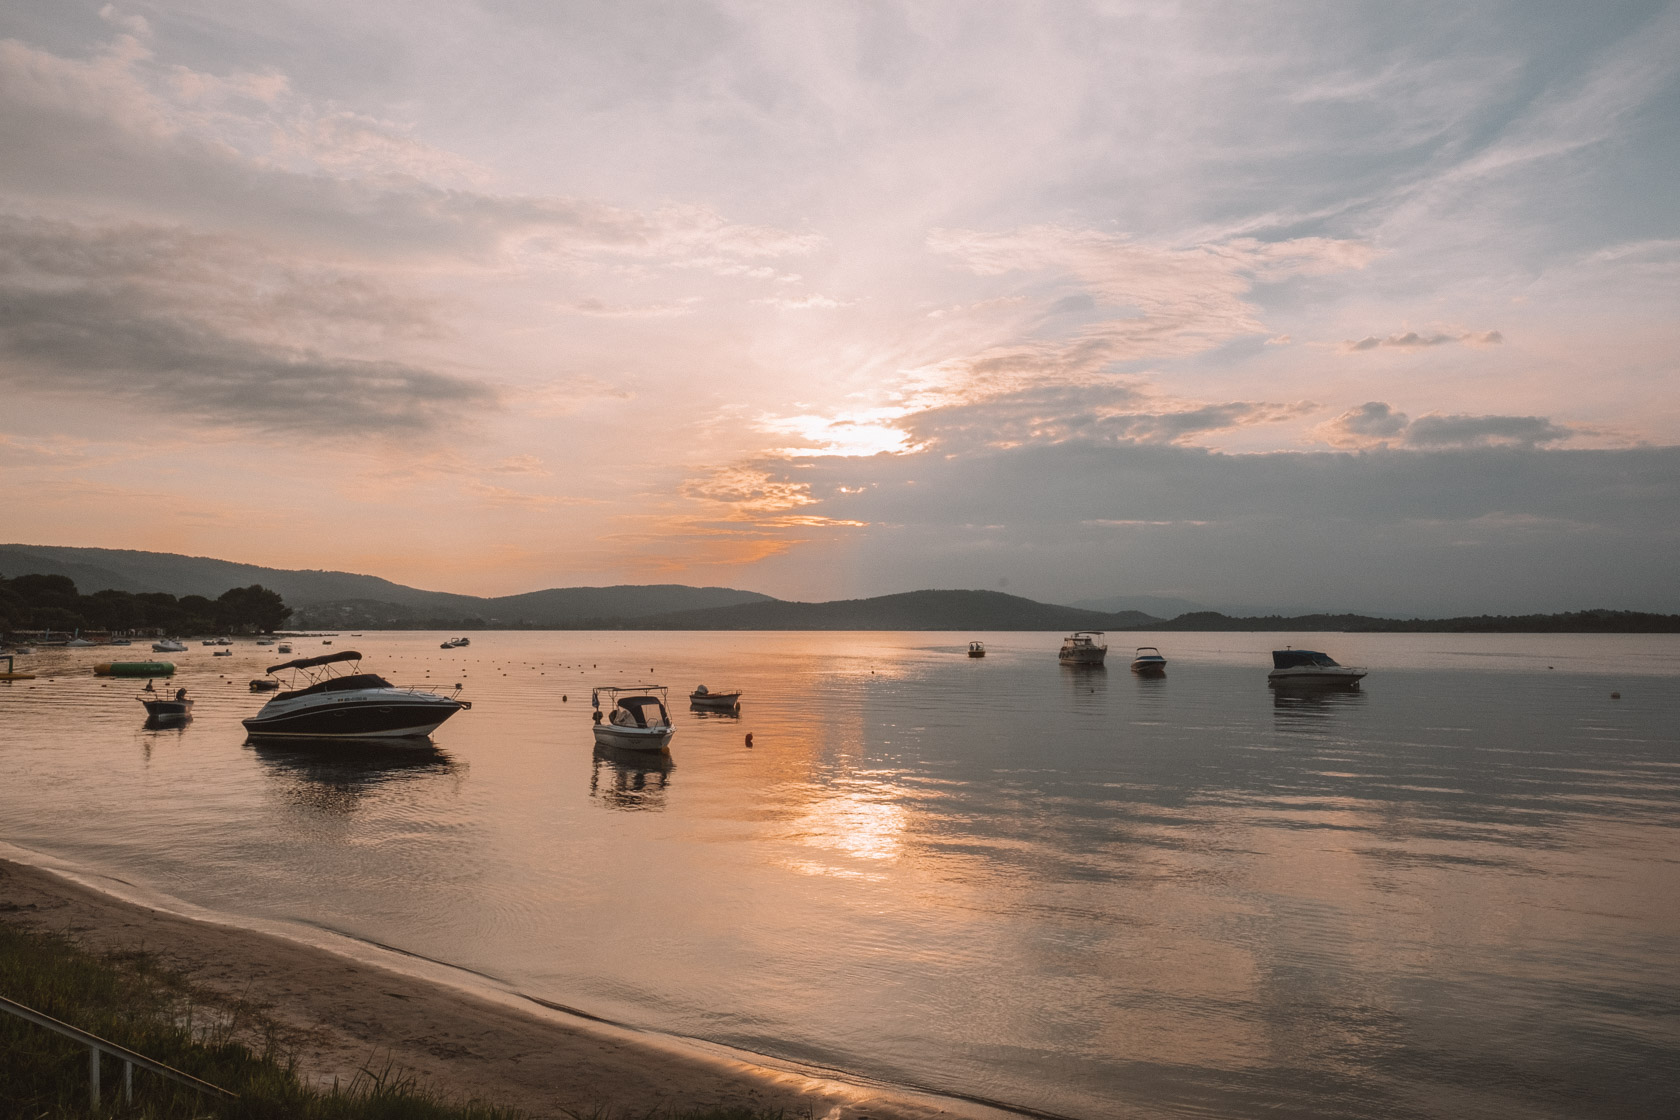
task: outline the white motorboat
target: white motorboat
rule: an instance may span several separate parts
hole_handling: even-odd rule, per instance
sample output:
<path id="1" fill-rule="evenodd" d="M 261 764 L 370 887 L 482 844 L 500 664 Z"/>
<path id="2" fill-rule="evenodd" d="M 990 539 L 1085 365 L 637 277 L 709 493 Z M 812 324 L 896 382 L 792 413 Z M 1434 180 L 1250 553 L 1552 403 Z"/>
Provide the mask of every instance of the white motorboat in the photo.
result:
<path id="1" fill-rule="evenodd" d="M 704 684 L 698 686 L 690 695 L 691 706 L 708 710 L 730 711 L 738 706 L 742 695 L 741 690 L 710 691 Z"/>
<path id="2" fill-rule="evenodd" d="M 153 652 L 186 652 L 189 648 L 186 644 L 176 639 L 165 638 L 152 643 L 151 648 Z"/>
<path id="3" fill-rule="evenodd" d="M 463 648 L 470 645 L 470 640 L 465 636 L 458 638 L 444 641 L 440 646 L 441 649 L 446 649 Z"/>
<path id="4" fill-rule="evenodd" d="M 258 646 L 272 646 L 276 644 L 276 640 L 272 638 L 258 638 L 255 643 Z"/>
<path id="5" fill-rule="evenodd" d="M 1104 640 L 1103 632 L 1092 631 L 1090 632 L 1076 632 L 1065 638 L 1058 655 L 1060 663 L 1069 665 L 1102 666 L 1108 648 Z"/>
<path id="6" fill-rule="evenodd" d="M 276 664 L 267 670 L 271 676 L 287 670 L 293 671 L 288 690 L 280 692 L 253 717 L 242 721 L 251 736 L 297 738 L 398 738 L 427 736 L 456 712 L 470 708 L 472 703 L 458 698 L 459 690 L 447 697 L 425 688 L 399 688 L 376 674 L 359 672 L 360 652 L 348 650 Z M 335 667 L 350 662 L 358 663 L 342 675 Z"/>
<path id="7" fill-rule="evenodd" d="M 1131 671 L 1140 675 L 1164 675 L 1167 662 L 1157 647 L 1149 646 L 1147 647 L 1137 647 L 1135 655 L 1130 665 Z"/>
<path id="8" fill-rule="evenodd" d="M 273 648 L 275 653 L 288 653 L 292 652 L 292 643 L 288 642 L 282 642 Z"/>
<path id="9" fill-rule="evenodd" d="M 666 705 L 668 689 L 659 685 L 638 685 L 634 686 L 602 686 L 592 690 L 593 734 L 597 745 L 630 750 L 667 751 L 675 730 L 671 724 Z M 603 718 L 603 699 L 607 710 Z"/>
<path id="10" fill-rule="evenodd" d="M 67 647 L 78 648 L 89 648 L 95 645 L 96 643 L 79 637 L 75 637 L 63 644 Z"/>
<path id="11" fill-rule="evenodd" d="M 1286 649 L 1273 652 L 1274 668 L 1268 675 L 1268 681 L 1271 686 L 1355 688 L 1368 671 L 1361 667 L 1343 666 L 1322 652 L 1303 650 Z"/>
<path id="12" fill-rule="evenodd" d="M 971 658 L 982 658 L 986 656 L 986 649 L 984 643 L 980 641 L 971 641 L 968 647 L 967 656 Z"/>

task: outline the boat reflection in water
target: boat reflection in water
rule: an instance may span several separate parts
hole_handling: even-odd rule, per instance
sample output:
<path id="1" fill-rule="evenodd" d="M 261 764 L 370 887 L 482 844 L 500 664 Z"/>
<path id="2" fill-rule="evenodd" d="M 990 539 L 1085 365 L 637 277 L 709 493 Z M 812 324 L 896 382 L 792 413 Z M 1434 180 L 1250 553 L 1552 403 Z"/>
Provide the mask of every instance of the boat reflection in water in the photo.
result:
<path id="1" fill-rule="evenodd" d="M 281 779 L 283 799 L 318 812 L 335 815 L 349 814 L 381 789 L 459 772 L 464 768 L 429 739 L 373 742 L 363 739 L 279 740 L 253 735 L 244 742 L 274 778 Z"/>
<path id="2" fill-rule="evenodd" d="M 617 810 L 663 810 L 666 806 L 666 795 L 674 763 L 668 754 L 629 750 L 598 744 L 594 752 L 589 795 L 607 808 Z"/>
<path id="3" fill-rule="evenodd" d="M 1364 706 L 1369 698 L 1362 690 L 1347 688 L 1330 688 L 1308 685 L 1303 686 L 1273 685 L 1271 691 L 1278 730 L 1322 731 L 1325 724 Z"/>

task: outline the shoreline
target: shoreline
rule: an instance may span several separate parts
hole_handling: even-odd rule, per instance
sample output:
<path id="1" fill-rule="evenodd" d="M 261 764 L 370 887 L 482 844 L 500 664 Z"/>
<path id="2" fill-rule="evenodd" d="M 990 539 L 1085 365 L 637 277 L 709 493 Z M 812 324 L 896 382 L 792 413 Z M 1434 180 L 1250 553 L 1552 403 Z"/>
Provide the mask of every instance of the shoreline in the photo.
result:
<path id="1" fill-rule="evenodd" d="M 374 944 L 354 954 L 278 934 L 162 909 L 100 890 L 77 872 L 21 861 L 22 850 L 7 844 L 0 858 L 0 922 L 67 934 L 84 947 L 103 954 L 144 950 L 194 985 L 224 1000 L 252 1005 L 283 1027 L 304 1076 L 313 1083 L 348 1082 L 361 1067 L 391 1064 L 448 1097 L 517 1108 L 539 1118 L 604 1108 L 631 1115 L 697 1108 L 752 1108 L 823 1120 L 930 1120 L 937 1117 L 989 1120 L 1032 1113 L 809 1071 L 696 1040 L 676 1038 L 596 1019 L 506 989 L 499 995 L 449 983 L 442 974 L 452 967 Z M 422 966 L 413 972 L 372 959 L 385 953 L 411 958 Z"/>

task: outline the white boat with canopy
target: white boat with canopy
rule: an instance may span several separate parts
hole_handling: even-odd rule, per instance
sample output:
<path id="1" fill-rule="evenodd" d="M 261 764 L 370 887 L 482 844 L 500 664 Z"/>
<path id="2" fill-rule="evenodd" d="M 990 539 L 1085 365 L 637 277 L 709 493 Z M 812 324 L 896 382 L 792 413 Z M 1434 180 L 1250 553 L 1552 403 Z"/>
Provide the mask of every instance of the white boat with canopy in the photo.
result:
<path id="1" fill-rule="evenodd" d="M 668 688 L 660 685 L 636 685 L 632 686 L 601 686 L 592 690 L 593 730 L 595 741 L 598 745 L 623 749 L 650 751 L 668 751 L 669 741 L 675 732 L 667 710 Z"/>

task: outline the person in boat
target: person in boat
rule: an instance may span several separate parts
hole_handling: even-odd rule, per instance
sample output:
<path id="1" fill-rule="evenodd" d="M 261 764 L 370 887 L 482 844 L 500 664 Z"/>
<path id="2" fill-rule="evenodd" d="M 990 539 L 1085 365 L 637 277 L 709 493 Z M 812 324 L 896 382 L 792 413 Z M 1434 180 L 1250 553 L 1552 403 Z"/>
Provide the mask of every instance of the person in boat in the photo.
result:
<path id="1" fill-rule="evenodd" d="M 183 687 L 177 690 L 175 697 L 176 701 L 184 701 L 187 697 L 187 690 Z"/>

